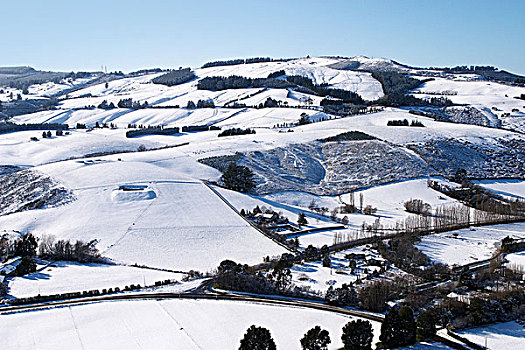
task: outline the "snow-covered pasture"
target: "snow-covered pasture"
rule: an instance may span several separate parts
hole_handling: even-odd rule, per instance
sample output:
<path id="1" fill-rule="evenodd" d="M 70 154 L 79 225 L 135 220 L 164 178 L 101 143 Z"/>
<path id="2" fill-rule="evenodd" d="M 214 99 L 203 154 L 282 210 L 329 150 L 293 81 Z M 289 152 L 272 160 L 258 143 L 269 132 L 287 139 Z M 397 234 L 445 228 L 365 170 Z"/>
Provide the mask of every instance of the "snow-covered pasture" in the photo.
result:
<path id="1" fill-rule="evenodd" d="M 488 349 L 495 350 L 511 350 L 523 348 L 525 347 L 525 327 L 517 322 L 506 322 L 467 330 L 459 332 L 461 336 L 465 337 L 471 341 L 483 346 L 487 345 Z"/>
<path id="2" fill-rule="evenodd" d="M 30 232 L 38 236 L 49 234 L 55 235 L 57 239 L 86 240 L 98 239 L 98 249 L 106 256 L 117 262 L 186 271 L 192 269 L 207 271 L 214 269 L 223 259 L 232 259 L 243 263 L 254 264 L 261 262 L 263 257 L 279 255 L 287 251 L 255 230 L 200 181 L 175 172 L 178 163 L 160 162 L 156 163 L 102 160 L 98 162 L 72 161 L 50 164 L 37 168 L 71 189 L 77 199 L 69 204 L 53 208 L 31 210 L 0 217 L 0 225 L 5 229 Z M 118 190 L 123 185 L 143 185 L 144 189 L 137 191 Z"/>
<path id="3" fill-rule="evenodd" d="M 403 204 L 411 199 L 420 199 L 429 204 L 434 208 L 441 205 L 448 205 L 456 202 L 456 201 L 432 189 L 427 186 L 427 179 L 422 178 L 412 180 L 396 182 L 360 190 L 354 192 L 354 202 L 356 206 L 360 207 L 360 195 L 363 195 L 363 207 L 370 205 L 378 210 L 374 215 L 366 215 L 358 213 L 350 214 L 337 214 L 338 219 L 347 216 L 348 222 L 347 229 L 307 233 L 298 236 L 301 247 L 306 247 L 310 244 L 319 247 L 334 244 L 334 235 L 354 235 L 360 230 L 363 223 L 371 224 L 377 220 L 386 227 L 395 225 L 396 221 L 400 221 L 413 214 L 406 212 Z M 307 208 L 313 199 L 320 206 L 328 207 L 329 211 L 346 203 L 350 203 L 350 194 L 346 193 L 339 196 L 318 196 L 308 193 L 286 191 L 260 196 L 269 202 L 281 203 L 282 206 L 287 205 L 293 208 Z M 331 220 L 324 216 L 324 220 Z M 357 238 L 364 238 L 360 234 Z"/>
<path id="4" fill-rule="evenodd" d="M 490 190 L 506 197 L 514 199 L 518 198 L 523 199 L 525 198 L 525 181 L 521 180 L 513 179 L 502 179 L 500 180 L 485 180 L 477 181 L 478 184 Z"/>
<path id="5" fill-rule="evenodd" d="M 84 264 L 73 262 L 57 261 L 36 272 L 20 277 L 15 277 L 8 279 L 8 296 L 19 298 L 39 295 L 48 295 L 73 292 L 86 291 L 95 289 L 99 290 L 113 288 L 117 287 L 121 289 L 132 284 L 137 285 L 153 285 L 155 281 L 174 280 L 179 281 L 185 276 L 181 274 L 150 269 L 119 265 L 112 265 L 89 263 Z"/>
<path id="6" fill-rule="evenodd" d="M 429 256 L 432 260 L 450 265 L 462 265 L 490 258 L 497 249 L 497 244 L 504 238 L 508 236 L 515 238 L 525 238 L 525 223 L 512 223 L 506 224 L 478 227 L 430 235 L 422 237 L 420 242 L 416 244 L 417 248 Z"/>
<path id="7" fill-rule="evenodd" d="M 8 133 L 0 135 L 0 158 L 2 164 L 25 166 L 33 166 L 41 164 L 63 160 L 73 157 L 83 157 L 89 154 L 100 152 L 117 152 L 136 151 L 141 144 L 148 148 L 155 148 L 164 144 L 139 138 L 125 138 L 125 130 L 111 130 L 105 129 L 88 132 L 81 130 L 70 130 L 70 135 L 56 136 L 54 135 L 50 138 L 41 138 L 42 131 L 37 130 Z M 38 141 L 29 140 L 32 137 L 38 137 Z M 175 145 L 179 141 L 171 139 Z"/>
<path id="8" fill-rule="evenodd" d="M 356 318 L 328 312 L 296 307 L 277 306 L 257 303 L 205 300 L 141 300 L 97 303 L 38 311 L 20 313 L 0 316 L 0 335 L 6 348 L 31 349 L 162 349 L 175 347 L 180 350 L 191 349 L 236 349 L 246 330 L 252 325 L 262 326 L 270 330 L 278 349 L 301 349 L 300 340 L 307 331 L 317 325 L 329 331 L 332 342 L 328 349 L 339 349 L 343 345 L 341 341 L 342 327 L 348 322 Z M 372 321 L 375 336 L 373 343 L 378 341 L 380 324 Z"/>

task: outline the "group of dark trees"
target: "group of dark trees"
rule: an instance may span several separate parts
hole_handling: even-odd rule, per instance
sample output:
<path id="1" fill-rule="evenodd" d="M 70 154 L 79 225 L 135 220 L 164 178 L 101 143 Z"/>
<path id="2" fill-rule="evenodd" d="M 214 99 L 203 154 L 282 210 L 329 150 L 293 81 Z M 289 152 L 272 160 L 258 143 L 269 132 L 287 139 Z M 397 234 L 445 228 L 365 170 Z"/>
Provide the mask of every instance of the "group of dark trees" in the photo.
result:
<path id="1" fill-rule="evenodd" d="M 156 127 L 139 128 L 135 130 L 130 130 L 126 132 L 126 137 L 129 138 L 141 136 L 146 135 L 171 135 L 179 133 L 179 127 L 165 128 L 161 126 Z"/>
<path id="2" fill-rule="evenodd" d="M 248 78 L 240 76 L 230 76 L 226 77 L 215 76 L 211 77 L 206 77 L 198 81 L 197 86 L 198 90 L 205 90 L 218 91 L 230 89 L 253 88 L 282 88 L 293 87 L 294 85 L 283 80 L 272 78 Z"/>
<path id="3" fill-rule="evenodd" d="M 385 315 L 385 319 L 381 326 L 380 341 L 377 347 L 391 349 L 415 344 L 417 338 L 422 339 L 427 339 L 435 334 L 435 324 L 433 328 L 433 319 L 431 315 L 423 313 L 416 322 L 412 310 L 405 306 L 400 308 L 395 307 L 390 309 Z M 363 320 L 355 320 L 349 322 L 344 326 L 341 339 L 344 345 L 343 350 L 372 350 L 373 331 L 372 325 L 369 321 Z M 239 350 L 276 350 L 276 345 L 269 330 L 265 328 L 252 325 L 248 329 L 240 343 Z M 326 350 L 331 341 L 328 331 L 316 326 L 308 331 L 300 341 L 303 350 Z"/>
<path id="4" fill-rule="evenodd" d="M 168 86 L 173 86 L 185 83 L 197 77 L 195 75 L 190 68 L 184 68 L 186 69 L 172 70 L 167 73 L 155 78 L 151 81 L 156 84 L 160 84 Z"/>
<path id="5" fill-rule="evenodd" d="M 498 68 L 493 66 L 473 66 L 475 65 L 468 66 L 465 65 L 461 66 L 450 67 L 438 68 L 434 68 L 432 67 L 428 69 L 440 69 L 446 72 L 465 72 L 486 71 L 494 71 L 498 70 Z"/>
<path id="6" fill-rule="evenodd" d="M 375 140 L 376 138 L 372 136 L 362 132 L 358 131 L 348 131 L 350 132 L 345 132 L 340 134 L 322 139 L 318 139 L 317 141 L 324 142 L 334 142 L 345 141 L 366 140 Z"/>
<path id="7" fill-rule="evenodd" d="M 86 242 L 79 240 L 73 243 L 67 240 L 61 240 L 55 241 L 52 236 L 43 236 L 38 249 L 39 256 L 45 259 L 60 260 L 75 261 L 84 263 L 85 262 L 101 262 L 101 257 L 97 248 L 96 247 L 97 240 Z"/>
<path id="8" fill-rule="evenodd" d="M 102 109 L 108 110 L 116 108 L 116 107 L 113 102 L 112 102 L 108 104 L 107 100 L 103 100 L 97 107 L 97 108 Z"/>
<path id="9" fill-rule="evenodd" d="M 413 312 L 410 308 L 405 306 L 400 309 L 392 308 L 386 313 L 385 318 L 381 326 L 380 342 L 380 347 L 387 348 L 396 348 L 415 344 L 416 340 L 416 324 Z"/>
<path id="10" fill-rule="evenodd" d="M 412 274 L 428 280 L 439 280 L 450 275 L 450 270 L 446 265 L 439 263 L 431 263 L 430 258 L 421 251 L 415 247 L 414 242 L 418 239 L 413 236 L 402 236 L 404 237 L 394 238 L 388 241 L 387 245 L 381 240 L 377 240 L 377 248 L 382 257 L 392 264 Z"/>
<path id="11" fill-rule="evenodd" d="M 324 245 L 320 248 L 318 248 L 312 245 L 308 245 L 306 249 L 304 250 L 302 258 L 306 261 L 318 261 L 324 259 L 327 255 L 329 258 L 329 255 L 330 251 L 328 246 Z"/>
<path id="12" fill-rule="evenodd" d="M 271 208 L 266 208 L 265 206 L 259 207 L 258 205 L 251 211 L 249 210 L 241 209 L 240 214 L 242 216 L 268 235 L 274 239 L 285 244 L 287 244 L 291 247 L 298 247 L 299 243 L 297 238 L 287 241 L 284 235 L 279 234 L 279 231 L 289 229 L 294 230 L 295 228 L 290 223 L 289 219 L 282 214 L 282 212 L 276 212 Z"/>
<path id="13" fill-rule="evenodd" d="M 251 134 L 255 134 L 257 132 L 253 129 L 247 128 L 248 129 L 234 128 L 229 128 L 231 129 L 227 129 L 218 134 L 218 137 L 232 136 L 243 135 Z"/>
<path id="14" fill-rule="evenodd" d="M 52 136 L 52 135 L 51 131 L 48 130 L 47 132 L 45 131 L 42 132 L 42 138 L 51 138 Z M 61 129 L 57 129 L 55 133 L 56 136 L 63 136 L 64 134 L 62 130 Z M 38 141 L 38 138 L 36 137 L 31 137 L 31 140 L 36 141 Z"/>
<path id="15" fill-rule="evenodd" d="M 94 125 L 93 128 L 110 128 L 112 129 L 117 128 L 117 125 L 113 123 L 108 123 L 110 124 L 104 123 L 100 124 L 97 120 Z"/>
<path id="16" fill-rule="evenodd" d="M 377 104 L 389 107 L 410 106 L 427 106 L 431 105 L 436 106 L 448 106 L 453 104 L 448 98 L 432 98 L 428 100 L 423 100 L 415 97 L 409 94 L 408 93 L 422 84 L 433 79 L 429 79 L 421 80 L 413 78 L 405 74 L 393 71 L 369 71 L 375 79 L 381 83 L 385 96 L 373 102 Z"/>
<path id="17" fill-rule="evenodd" d="M 0 241 L 0 258 L 6 259 L 14 257 L 21 257 L 21 260 L 14 272 L 15 275 L 20 276 L 36 271 L 36 265 L 33 258 L 37 256 L 37 247 L 38 249 L 38 256 L 45 259 L 61 260 L 65 260 L 83 262 L 96 262 L 101 261 L 101 257 L 96 247 L 97 240 L 86 242 L 78 240 L 74 243 L 63 240 L 55 241 L 53 237 L 49 236 L 44 236 L 39 245 L 37 240 L 32 233 L 25 233 L 11 243 L 5 236 Z"/>
<path id="18" fill-rule="evenodd" d="M 387 302 L 401 299 L 407 295 L 407 291 L 414 284 L 413 279 L 407 276 L 397 277 L 391 280 L 378 279 L 360 288 L 358 294 L 360 307 L 366 310 L 376 312 L 384 312 L 388 307 Z"/>
<path id="19" fill-rule="evenodd" d="M 256 63 L 267 62 L 280 62 L 287 61 L 287 59 L 275 59 L 268 57 L 252 57 L 254 58 L 239 59 L 225 60 L 221 60 L 208 62 L 202 65 L 202 68 L 214 67 L 219 66 L 235 65 L 244 64 Z"/>
<path id="20" fill-rule="evenodd" d="M 141 104 L 139 101 L 133 101 L 131 97 L 126 99 L 122 99 L 117 103 L 117 107 L 119 108 L 140 109 L 148 108 L 149 105 L 147 101 Z M 98 108 L 108 110 L 116 108 L 113 102 L 112 102 L 108 104 L 107 100 L 103 100 L 97 107 Z"/>
<path id="21" fill-rule="evenodd" d="M 327 84 L 323 84 L 319 85 L 315 84 L 310 78 L 302 76 L 294 75 L 296 76 L 287 76 L 285 80 L 296 86 L 301 87 L 300 91 L 324 97 L 330 96 L 331 97 L 340 100 L 339 102 L 348 103 L 356 105 L 364 105 L 364 100 L 357 93 L 352 91 L 341 89 L 328 87 Z"/>
<path id="22" fill-rule="evenodd" d="M 0 134 L 3 133 L 19 131 L 38 130 L 66 130 L 70 127 L 66 124 L 55 123 L 43 124 L 45 123 L 24 124 L 18 124 L 8 122 L 4 123 L 0 123 Z"/>
<path id="23" fill-rule="evenodd" d="M 390 120 L 387 122 L 387 126 L 403 126 L 420 127 L 424 127 L 423 123 L 419 122 L 421 121 L 413 120 L 409 123 L 407 119 L 403 119 L 405 120 Z"/>
<path id="24" fill-rule="evenodd" d="M 247 167 L 238 165 L 232 162 L 224 172 L 221 178 L 221 180 L 225 187 L 232 190 L 246 193 L 251 191 L 255 186 L 254 179 L 254 175 L 252 171 Z"/>
<path id="25" fill-rule="evenodd" d="M 223 173 L 227 170 L 231 163 L 237 164 L 238 160 L 239 162 L 243 156 L 243 154 L 239 152 L 235 152 L 235 154 L 223 156 L 219 156 L 204 158 L 199 159 L 199 163 L 201 163 L 216 169 Z"/>
<path id="26" fill-rule="evenodd" d="M 196 104 L 191 100 L 188 101 L 186 107 L 187 109 L 202 108 L 215 108 L 215 105 L 213 100 L 211 99 L 207 99 L 205 100 L 198 100 L 197 104 Z"/>
<path id="27" fill-rule="evenodd" d="M 199 132 L 204 131 L 221 130 L 221 128 L 217 126 L 212 125 L 208 125 L 204 124 L 206 125 L 195 125 L 183 126 L 181 130 L 183 131 L 181 132 Z"/>
<path id="28" fill-rule="evenodd" d="M 347 323 L 343 328 L 341 339 L 344 345 L 343 350 L 372 350 L 373 331 L 371 322 L 363 320 L 355 320 Z M 276 345 L 269 330 L 265 328 L 252 325 L 246 332 L 244 336 L 241 340 L 239 350 L 276 350 Z M 328 331 L 323 329 L 319 326 L 316 326 L 306 332 L 300 342 L 302 350 L 327 350 L 328 345 L 332 342 Z"/>
<path id="29" fill-rule="evenodd" d="M 225 260 L 219 265 L 215 281 L 215 285 L 219 288 L 238 291 L 266 294 L 291 294 L 292 291 L 287 290 L 291 283 L 291 272 L 289 268 L 294 264 L 286 258 L 282 258 L 274 265 L 272 270 L 265 274 L 260 271 L 256 272 L 253 268 L 246 265 L 238 264 L 230 260 Z"/>
<path id="30" fill-rule="evenodd" d="M 281 70 L 273 72 L 269 74 L 268 75 L 267 79 L 268 78 L 275 78 L 283 76 L 286 74 L 284 70 Z"/>
<path id="31" fill-rule="evenodd" d="M 352 284 L 342 284 L 342 286 L 338 288 L 334 288 L 330 286 L 325 294 L 325 300 L 327 304 L 341 307 L 354 306 L 358 305 L 359 300 L 357 291 L 355 289 Z"/>
<path id="32" fill-rule="evenodd" d="M 411 199 L 408 201 L 404 202 L 404 207 L 407 212 L 425 216 L 429 216 L 432 215 L 432 208 L 430 204 L 424 202 L 420 199 Z"/>
<path id="33" fill-rule="evenodd" d="M 16 257 L 22 258 L 13 273 L 16 276 L 22 276 L 36 271 L 36 264 L 33 259 L 36 255 L 36 252 L 38 245 L 37 239 L 30 233 L 25 233 L 12 242 L 11 243 L 7 237 L 2 237 L 0 247 L 0 258 L 5 259 Z"/>

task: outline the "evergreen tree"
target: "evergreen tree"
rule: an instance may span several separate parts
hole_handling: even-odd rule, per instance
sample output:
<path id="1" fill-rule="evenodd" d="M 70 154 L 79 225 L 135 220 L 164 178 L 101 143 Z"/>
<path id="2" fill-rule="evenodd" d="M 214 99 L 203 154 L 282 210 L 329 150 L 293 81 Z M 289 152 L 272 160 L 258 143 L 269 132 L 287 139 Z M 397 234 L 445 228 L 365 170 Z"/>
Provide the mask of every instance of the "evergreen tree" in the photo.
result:
<path id="1" fill-rule="evenodd" d="M 17 256 L 28 257 L 32 257 L 36 255 L 37 241 L 35 237 L 31 233 L 27 233 L 22 235 L 19 239 L 15 241 L 14 246 L 14 255 Z"/>
<path id="2" fill-rule="evenodd" d="M 194 102 L 190 100 L 187 103 L 187 104 L 186 108 L 191 109 L 196 108 L 196 106 Z"/>
<path id="3" fill-rule="evenodd" d="M 307 221 L 304 213 L 300 213 L 298 217 L 297 225 L 298 224 L 300 226 L 307 225 L 308 223 L 308 221 Z"/>
<path id="4" fill-rule="evenodd" d="M 226 188 L 236 191 L 241 192 L 248 192 L 252 190 L 255 186 L 253 179 L 254 175 L 252 171 L 248 168 L 244 166 L 239 166 L 231 162 L 228 167 L 221 177 L 221 180 L 224 184 Z"/>
<path id="5" fill-rule="evenodd" d="M 389 348 L 394 348 L 402 346 L 411 345 L 416 342 L 416 324 L 414 320 L 414 316 L 412 310 L 408 307 L 405 306 L 400 309 L 394 308 L 390 309 L 385 316 L 385 319 L 381 326 L 380 340 L 383 346 Z"/>
<path id="6" fill-rule="evenodd" d="M 343 328 L 343 332 L 342 339 L 344 346 L 344 350 L 371 350 L 372 341 L 373 337 L 372 324 L 368 321 L 360 320 L 356 320 L 347 323 Z"/>
<path id="7" fill-rule="evenodd" d="M 257 327 L 253 325 L 249 327 L 242 340 L 241 339 L 239 350 L 276 350 L 276 345 L 268 329 L 261 327 Z"/>
<path id="8" fill-rule="evenodd" d="M 400 340 L 402 341 L 402 345 L 413 345 L 416 341 L 416 324 L 413 312 L 409 306 L 405 306 L 400 309 L 399 313 L 400 319 Z"/>
<path id="9" fill-rule="evenodd" d="M 417 319 L 416 324 L 417 328 L 416 332 L 417 334 L 417 340 L 422 341 L 430 338 L 436 334 L 436 320 L 434 314 L 430 311 L 425 311 L 420 314 Z"/>
<path id="10" fill-rule="evenodd" d="M 391 308 L 386 314 L 383 322 L 381 326 L 381 332 L 379 338 L 381 342 L 383 347 L 390 348 L 394 348 L 399 347 L 402 342 L 399 338 L 400 338 L 399 331 L 400 326 L 400 322 L 399 312 L 397 308 Z"/>
<path id="11" fill-rule="evenodd" d="M 452 180 L 453 181 L 460 184 L 467 180 L 467 172 L 465 169 L 461 168 L 458 168 Z"/>
<path id="12" fill-rule="evenodd" d="M 328 346 L 331 342 L 328 330 L 321 329 L 320 326 L 316 326 L 309 330 L 300 341 L 303 350 L 326 350 Z"/>
<path id="13" fill-rule="evenodd" d="M 23 256 L 21 260 L 14 273 L 17 276 L 22 276 L 36 271 L 36 265 L 32 257 L 27 256 Z"/>
<path id="14" fill-rule="evenodd" d="M 331 260 L 329 255 L 327 254 L 328 255 L 324 255 L 322 262 L 323 267 L 331 267 Z"/>

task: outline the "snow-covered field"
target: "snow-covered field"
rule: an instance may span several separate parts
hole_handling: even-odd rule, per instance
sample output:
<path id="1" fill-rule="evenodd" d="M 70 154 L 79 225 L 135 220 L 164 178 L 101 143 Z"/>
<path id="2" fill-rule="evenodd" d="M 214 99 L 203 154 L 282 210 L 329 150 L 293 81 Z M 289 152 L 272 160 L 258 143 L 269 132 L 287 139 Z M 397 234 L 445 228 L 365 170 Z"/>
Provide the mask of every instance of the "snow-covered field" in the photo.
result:
<path id="1" fill-rule="evenodd" d="M 525 348 L 525 327 L 515 322 L 506 322 L 478 328 L 475 328 L 459 332 L 459 334 L 476 343 L 483 346 L 487 345 L 488 349 L 493 350 L 508 350 L 521 349 Z"/>
<path id="2" fill-rule="evenodd" d="M 149 269 L 118 265 L 92 264 L 84 264 L 72 262 L 58 261 L 37 272 L 20 277 L 15 277 L 8 280 L 8 296 L 17 298 L 41 295 L 47 295 L 71 292 L 76 292 L 97 289 L 99 290 L 113 288 L 117 287 L 121 289 L 132 284 L 137 285 L 153 285 L 155 281 L 174 280 L 179 281 L 185 276 L 181 274 Z"/>
<path id="3" fill-rule="evenodd" d="M 525 198 L 525 181 L 512 179 L 507 180 L 501 179 L 503 180 L 485 180 L 477 181 L 477 183 L 484 187 L 485 187 L 492 191 L 504 196 L 514 198 L 521 198 L 521 199 Z"/>
<path id="4" fill-rule="evenodd" d="M 53 208 L 26 211 L 0 217 L 0 224 L 4 229 L 22 232 L 30 231 L 37 236 L 50 233 L 60 239 L 98 240 L 98 248 L 104 255 L 118 262 L 185 271 L 192 269 L 208 271 L 216 267 L 223 259 L 231 259 L 241 262 L 253 264 L 261 262 L 263 257 L 283 254 L 286 250 L 256 231 L 200 181 L 183 175 L 173 170 L 184 166 L 183 162 L 149 162 L 103 160 L 97 161 L 72 161 L 49 164 L 38 168 L 41 172 L 47 173 L 72 190 L 77 199 L 69 204 Z M 137 191 L 125 191 L 118 188 L 126 184 L 141 185 L 144 189 Z"/>
<path id="5" fill-rule="evenodd" d="M 0 335 L 3 347 L 11 349 L 125 349 L 165 349 L 174 347 L 181 350 L 190 349 L 236 349 L 247 328 L 254 324 L 269 329 L 276 343 L 278 349 L 300 349 L 300 340 L 307 331 L 317 325 L 329 331 L 332 342 L 328 349 L 337 349 L 342 347 L 341 336 L 343 326 L 354 318 L 327 312 L 307 309 L 275 306 L 253 303 L 206 300 L 146 300 L 97 303 L 46 310 L 5 315 L 0 316 Z M 379 323 L 373 322 L 375 336 L 373 343 L 378 342 Z"/>
<path id="6" fill-rule="evenodd" d="M 415 245 L 432 259 L 432 260 L 450 265 L 461 265 L 490 258 L 497 248 L 496 244 L 504 238 L 508 236 L 515 238 L 525 238 L 525 223 L 514 223 L 508 224 L 478 227 L 436 234 L 422 237 L 421 242 Z"/>

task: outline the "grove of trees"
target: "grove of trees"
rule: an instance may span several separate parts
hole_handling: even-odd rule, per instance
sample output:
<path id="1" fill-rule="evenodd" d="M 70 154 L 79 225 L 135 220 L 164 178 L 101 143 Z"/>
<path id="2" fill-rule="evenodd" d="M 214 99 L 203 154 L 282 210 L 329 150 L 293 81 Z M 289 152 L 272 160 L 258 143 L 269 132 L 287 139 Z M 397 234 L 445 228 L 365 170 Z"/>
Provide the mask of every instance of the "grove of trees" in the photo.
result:
<path id="1" fill-rule="evenodd" d="M 221 177 L 221 180 L 225 187 L 232 190 L 240 192 L 249 192 L 256 187 L 253 179 L 254 175 L 252 171 L 248 168 L 244 166 L 237 165 L 234 163 L 230 163 L 228 167 Z"/>

